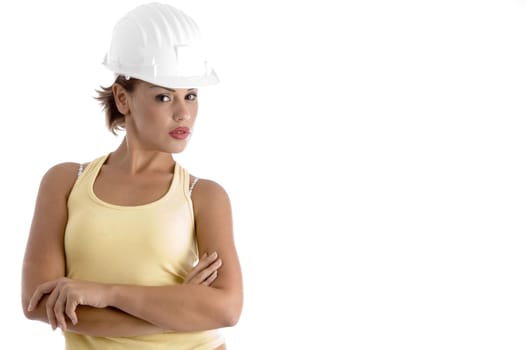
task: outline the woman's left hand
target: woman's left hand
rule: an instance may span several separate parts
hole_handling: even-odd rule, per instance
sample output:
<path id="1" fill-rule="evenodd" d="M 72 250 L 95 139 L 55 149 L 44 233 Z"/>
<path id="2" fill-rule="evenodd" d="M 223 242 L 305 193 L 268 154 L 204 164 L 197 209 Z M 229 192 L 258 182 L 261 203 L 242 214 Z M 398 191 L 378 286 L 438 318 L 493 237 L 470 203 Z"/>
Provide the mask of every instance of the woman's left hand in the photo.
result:
<path id="1" fill-rule="evenodd" d="M 34 309 L 44 295 L 49 294 L 46 304 L 46 311 L 49 322 L 53 330 L 59 325 L 64 331 L 67 327 L 66 315 L 74 325 L 78 322 L 76 311 L 77 305 L 84 305 L 99 308 L 108 307 L 107 298 L 109 286 L 102 284 L 91 282 L 70 279 L 63 277 L 58 279 L 43 283 L 37 287 L 30 300 L 28 310 L 30 311 Z"/>
<path id="2" fill-rule="evenodd" d="M 205 252 L 201 257 L 197 265 L 192 269 L 183 282 L 183 284 L 195 284 L 199 285 L 210 286 L 216 279 L 218 275 L 218 270 L 222 264 L 222 260 L 218 256 L 216 251 L 209 255 Z"/>

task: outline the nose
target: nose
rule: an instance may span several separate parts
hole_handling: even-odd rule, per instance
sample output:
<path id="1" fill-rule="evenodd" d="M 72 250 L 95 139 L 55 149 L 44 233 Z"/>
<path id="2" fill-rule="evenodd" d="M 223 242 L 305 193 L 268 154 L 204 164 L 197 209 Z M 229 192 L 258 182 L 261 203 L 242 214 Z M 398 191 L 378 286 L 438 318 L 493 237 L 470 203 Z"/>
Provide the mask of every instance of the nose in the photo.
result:
<path id="1" fill-rule="evenodd" d="M 187 120 L 191 118 L 191 114 L 190 110 L 184 101 L 177 101 L 179 102 L 175 104 L 173 112 L 173 119 L 179 121 L 183 121 Z"/>

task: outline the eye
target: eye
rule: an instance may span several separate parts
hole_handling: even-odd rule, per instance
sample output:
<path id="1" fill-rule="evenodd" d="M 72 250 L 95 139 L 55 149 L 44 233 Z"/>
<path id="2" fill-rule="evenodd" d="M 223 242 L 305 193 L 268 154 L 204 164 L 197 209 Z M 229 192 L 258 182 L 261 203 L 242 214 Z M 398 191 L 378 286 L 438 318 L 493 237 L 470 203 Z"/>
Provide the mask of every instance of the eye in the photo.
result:
<path id="1" fill-rule="evenodd" d="M 186 95 L 186 99 L 190 101 L 194 101 L 197 100 L 198 95 L 196 95 L 198 94 L 193 92 L 191 93 L 190 93 Z"/>
<path id="2" fill-rule="evenodd" d="M 171 100 L 170 96 L 166 94 L 160 94 L 156 96 L 156 100 L 160 102 L 170 102 Z"/>

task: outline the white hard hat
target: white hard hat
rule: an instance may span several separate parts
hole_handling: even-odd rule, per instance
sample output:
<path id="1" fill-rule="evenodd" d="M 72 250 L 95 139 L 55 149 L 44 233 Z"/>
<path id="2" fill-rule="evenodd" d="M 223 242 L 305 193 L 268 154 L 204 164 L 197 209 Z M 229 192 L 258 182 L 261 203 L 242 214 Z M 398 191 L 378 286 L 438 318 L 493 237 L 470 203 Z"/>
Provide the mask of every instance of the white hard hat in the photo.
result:
<path id="1" fill-rule="evenodd" d="M 114 28 L 110 47 L 102 64 L 116 74 L 136 78 L 157 85 L 169 88 L 193 88 L 216 84 L 220 81 L 208 62 L 199 30 L 194 20 L 181 11 L 169 5 L 158 3 L 152 3 L 138 6 L 118 21 Z"/>

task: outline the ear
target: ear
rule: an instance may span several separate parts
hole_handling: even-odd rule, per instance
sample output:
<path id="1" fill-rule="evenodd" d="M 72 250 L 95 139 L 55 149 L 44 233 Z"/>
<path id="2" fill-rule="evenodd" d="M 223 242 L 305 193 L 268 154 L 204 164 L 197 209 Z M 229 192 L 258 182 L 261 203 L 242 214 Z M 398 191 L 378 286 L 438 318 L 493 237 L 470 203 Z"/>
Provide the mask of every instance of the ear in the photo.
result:
<path id="1" fill-rule="evenodd" d="M 115 102 L 116 106 L 118 110 L 122 115 L 125 115 L 129 114 L 129 96 L 125 89 L 119 84 L 113 84 L 112 89 Z"/>

